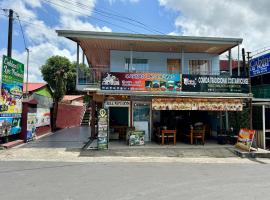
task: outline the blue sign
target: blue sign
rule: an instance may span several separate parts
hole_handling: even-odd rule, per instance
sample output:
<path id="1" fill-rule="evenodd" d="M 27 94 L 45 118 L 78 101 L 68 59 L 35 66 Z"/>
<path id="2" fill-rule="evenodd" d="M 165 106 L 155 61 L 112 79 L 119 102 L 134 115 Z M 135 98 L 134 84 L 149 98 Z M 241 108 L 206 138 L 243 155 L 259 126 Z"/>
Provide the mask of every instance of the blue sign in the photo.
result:
<path id="1" fill-rule="evenodd" d="M 250 62 L 250 76 L 252 77 L 265 74 L 270 73 L 270 53 L 263 55 L 253 59 Z"/>

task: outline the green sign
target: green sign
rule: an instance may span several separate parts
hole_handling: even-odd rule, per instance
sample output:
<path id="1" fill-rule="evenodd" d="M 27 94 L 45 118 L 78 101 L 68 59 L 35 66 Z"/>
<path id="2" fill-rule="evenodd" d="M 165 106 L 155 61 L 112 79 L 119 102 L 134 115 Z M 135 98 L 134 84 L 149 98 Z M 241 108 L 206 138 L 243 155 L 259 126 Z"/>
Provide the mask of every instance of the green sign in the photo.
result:
<path id="1" fill-rule="evenodd" d="M 3 55 L 2 80 L 3 83 L 23 83 L 24 73 L 24 64 L 21 63 L 11 58 L 4 55 Z"/>

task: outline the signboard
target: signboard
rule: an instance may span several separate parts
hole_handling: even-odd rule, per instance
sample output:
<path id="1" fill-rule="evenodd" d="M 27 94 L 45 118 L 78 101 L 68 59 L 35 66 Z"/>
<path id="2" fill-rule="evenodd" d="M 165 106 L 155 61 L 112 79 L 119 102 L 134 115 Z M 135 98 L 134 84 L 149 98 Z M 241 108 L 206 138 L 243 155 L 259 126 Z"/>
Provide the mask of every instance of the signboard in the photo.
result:
<path id="1" fill-rule="evenodd" d="M 267 54 L 260 56 L 251 60 L 250 61 L 250 77 L 258 76 L 259 75 L 270 73 L 270 53 L 267 53 Z"/>
<path id="2" fill-rule="evenodd" d="M 28 141 L 32 139 L 33 139 L 34 135 L 35 137 L 36 123 L 36 115 L 37 117 L 36 113 L 27 113 L 27 134 L 26 138 L 27 136 L 26 140 Z"/>
<path id="3" fill-rule="evenodd" d="M 39 108 L 38 106 L 36 113 L 37 113 L 36 118 L 37 118 L 36 127 L 45 126 L 50 125 L 50 109 L 48 108 Z"/>
<path id="4" fill-rule="evenodd" d="M 239 99 L 213 99 L 193 98 L 154 98 L 152 101 L 152 109 L 155 110 L 192 110 L 213 111 L 242 111 L 243 109 L 242 101 Z"/>
<path id="5" fill-rule="evenodd" d="M 4 136 L 17 134 L 21 132 L 21 125 L 20 127 L 21 118 L 19 117 L 0 117 L 0 137 Z"/>
<path id="6" fill-rule="evenodd" d="M 15 128 L 16 127 L 20 126 L 16 123 L 21 121 L 18 119 L 21 117 L 22 109 L 22 102 L 23 88 L 24 66 L 23 64 L 9 57 L 5 56 L 3 56 L 2 70 L 2 82 L 1 86 L 0 107 L 0 117 L 2 117 L 4 121 L 6 120 L 9 124 L 12 120 L 13 126 L 16 124 Z M 9 134 L 17 134 L 19 129 L 18 130 L 18 127 L 16 131 L 11 131 L 14 129 L 10 129 Z M 13 120 L 9 119 L 11 118 L 15 118 Z"/>
<path id="7" fill-rule="evenodd" d="M 250 151 L 251 146 L 254 138 L 255 132 L 255 130 L 243 129 L 245 128 L 241 129 L 240 129 L 236 145 L 234 145 L 238 148 L 245 150 Z"/>
<path id="8" fill-rule="evenodd" d="M 121 90 L 144 91 L 160 91 L 177 92 L 181 91 L 181 85 L 180 74 L 174 74 L 152 73 L 144 73 L 140 72 L 136 73 L 135 72 L 129 73 L 122 73 L 113 72 L 109 73 L 105 73 L 102 79 L 101 88 L 101 90 Z"/>
<path id="9" fill-rule="evenodd" d="M 249 82 L 248 78 L 234 77 L 226 77 L 210 75 L 187 75 L 183 74 L 182 77 L 182 91 L 185 92 L 218 92 L 239 93 L 248 93 L 249 91 Z"/>
<path id="10" fill-rule="evenodd" d="M 129 107 L 130 105 L 130 101 L 105 101 L 104 103 L 104 107 L 107 107 L 105 108 L 110 107 L 120 107 L 118 106 L 123 107 L 124 106 Z"/>
<path id="11" fill-rule="evenodd" d="M 97 145 L 98 149 L 108 149 L 108 113 L 107 109 L 99 109 L 98 114 L 98 134 Z"/>

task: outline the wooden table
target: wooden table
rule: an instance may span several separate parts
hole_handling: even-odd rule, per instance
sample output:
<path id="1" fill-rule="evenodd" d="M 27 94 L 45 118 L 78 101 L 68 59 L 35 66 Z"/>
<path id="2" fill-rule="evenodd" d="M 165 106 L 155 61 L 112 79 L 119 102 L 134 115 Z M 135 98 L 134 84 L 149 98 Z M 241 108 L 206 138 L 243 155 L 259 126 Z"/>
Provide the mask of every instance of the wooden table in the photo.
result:
<path id="1" fill-rule="evenodd" d="M 176 130 L 162 130 L 161 135 L 162 133 L 162 143 L 160 144 L 164 145 L 164 139 L 165 135 L 172 135 L 173 134 L 174 141 L 174 145 L 176 145 Z"/>

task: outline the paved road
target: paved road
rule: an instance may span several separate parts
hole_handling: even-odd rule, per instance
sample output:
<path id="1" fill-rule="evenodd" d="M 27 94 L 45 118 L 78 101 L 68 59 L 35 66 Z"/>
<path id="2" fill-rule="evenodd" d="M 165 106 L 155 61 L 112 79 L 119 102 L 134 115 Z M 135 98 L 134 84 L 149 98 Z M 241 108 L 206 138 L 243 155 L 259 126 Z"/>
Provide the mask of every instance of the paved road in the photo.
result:
<path id="1" fill-rule="evenodd" d="M 115 199 L 120 200 L 155 199 L 159 200 L 164 199 L 234 199 L 269 199 L 270 177 L 269 165 L 263 164 L 205 164 L 161 163 L 83 163 L 39 162 L 24 162 L 2 161 L 0 164 L 0 189 L 1 199 L 22 199 L 20 200 L 43 199 L 72 200 L 78 199 L 113 200 Z"/>
<path id="2" fill-rule="evenodd" d="M 90 136 L 90 127 L 84 126 L 80 127 L 77 127 L 65 129 L 60 130 L 54 133 L 44 137 L 38 140 L 34 141 L 22 146 L 22 148 L 81 148 L 88 139 Z"/>

